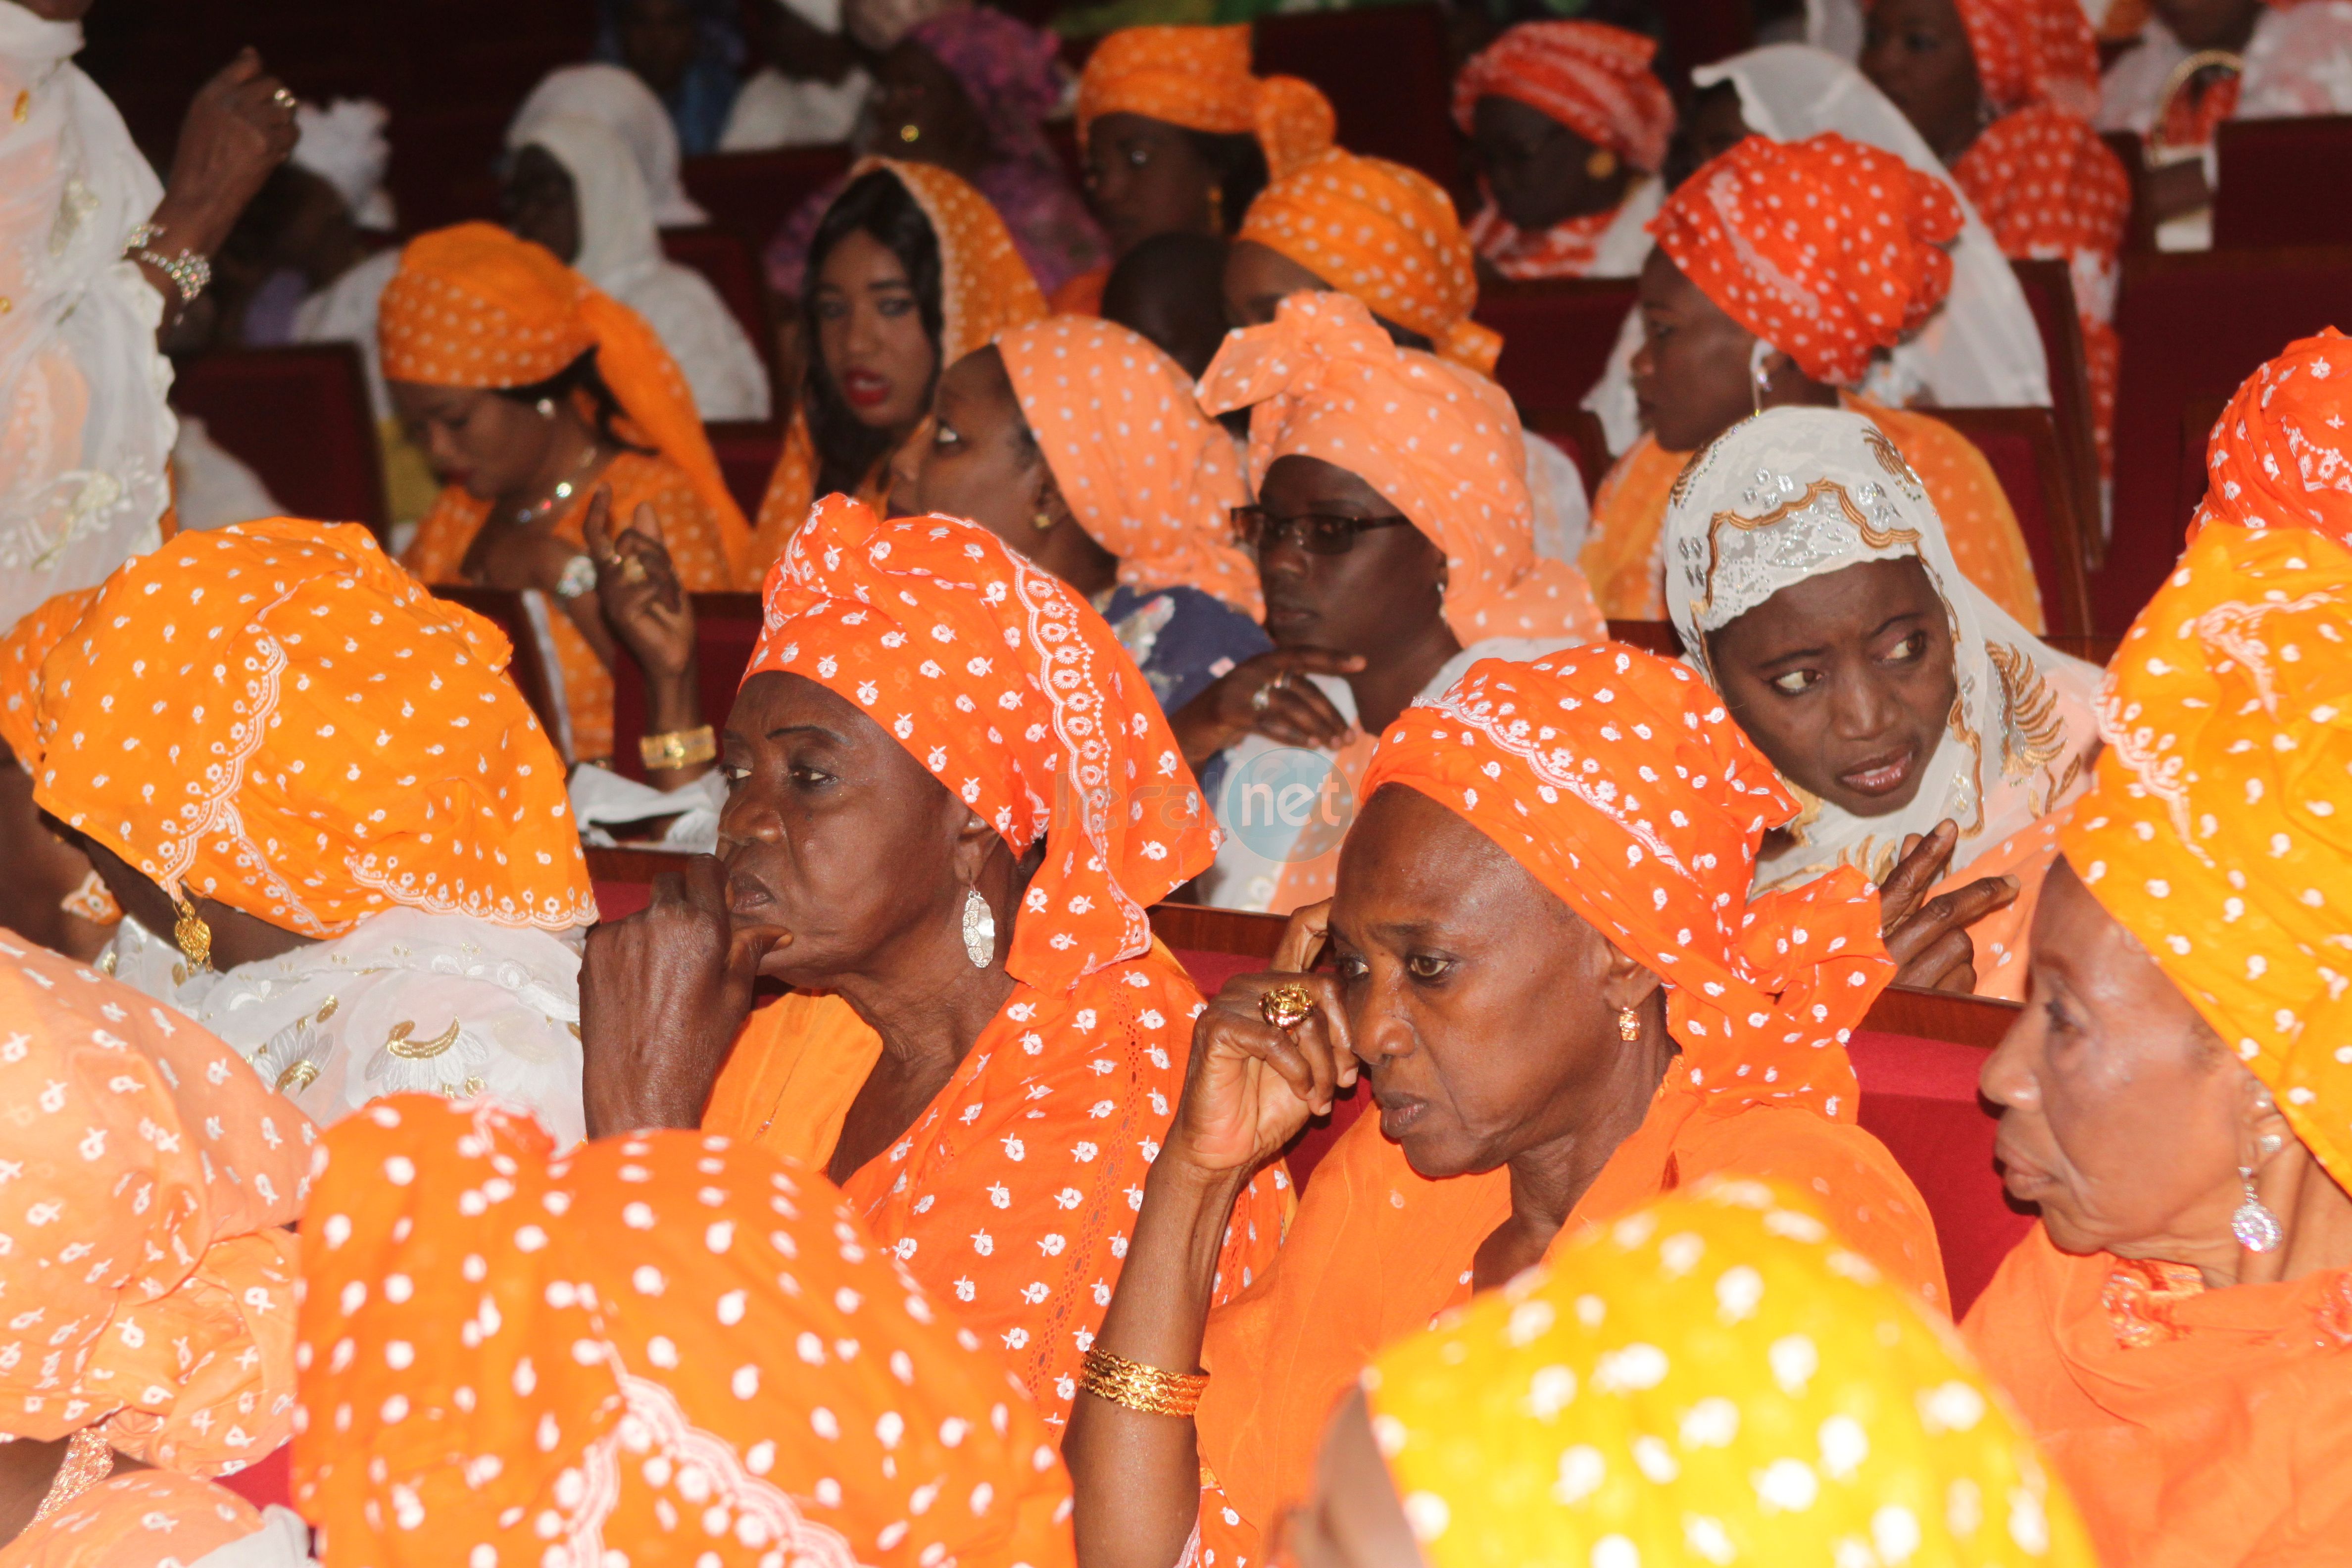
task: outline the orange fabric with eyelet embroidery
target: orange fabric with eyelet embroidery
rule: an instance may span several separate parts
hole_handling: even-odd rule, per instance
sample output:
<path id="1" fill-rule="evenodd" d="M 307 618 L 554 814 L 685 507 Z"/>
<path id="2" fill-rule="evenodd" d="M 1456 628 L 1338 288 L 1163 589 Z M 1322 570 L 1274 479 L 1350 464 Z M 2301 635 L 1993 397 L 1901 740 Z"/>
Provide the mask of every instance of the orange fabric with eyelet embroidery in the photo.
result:
<path id="1" fill-rule="evenodd" d="M 1124 28 L 1106 36 L 1089 56 L 1080 78 L 1076 110 L 1078 139 L 1083 152 L 1092 122 L 1105 114 L 1129 113 L 1212 134 L 1253 134 L 1259 142 L 1272 177 L 1280 176 L 1334 145 L 1336 113 L 1320 90 L 1297 77 L 1252 75 L 1252 30 L 1246 23 L 1223 26 L 1156 26 Z"/>
<path id="2" fill-rule="evenodd" d="M 2217 524 L 2250 529 L 2309 529 L 2342 545 L 2352 546 L 2352 341 L 2332 327 L 2290 344 L 2242 383 L 2210 433 L 2208 447 L 2209 489 L 2196 514 L 2191 532 Z"/>
<path id="3" fill-rule="evenodd" d="M 40 667 L 56 646 L 76 625 L 100 593 L 97 587 L 57 595 L 17 621 L 0 642 L 0 741 L 5 741 L 20 766 L 32 773 L 40 756 L 36 722 L 36 704 Z"/>

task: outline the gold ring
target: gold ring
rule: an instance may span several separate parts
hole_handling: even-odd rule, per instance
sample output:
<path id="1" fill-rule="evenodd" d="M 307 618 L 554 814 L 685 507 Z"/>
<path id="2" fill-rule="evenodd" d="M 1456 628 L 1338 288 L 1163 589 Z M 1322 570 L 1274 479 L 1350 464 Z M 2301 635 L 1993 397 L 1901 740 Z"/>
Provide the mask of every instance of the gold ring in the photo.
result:
<path id="1" fill-rule="evenodd" d="M 295 95 L 285 88 L 281 87 L 273 92 L 273 100 L 281 107 L 290 111 L 296 109 L 299 101 Z"/>
<path id="2" fill-rule="evenodd" d="M 1291 982 L 1273 988 L 1262 994 L 1259 1005 L 1260 1015 L 1270 1025 L 1286 1031 L 1293 1030 L 1316 1009 L 1315 996 L 1304 984 Z"/>
<path id="3" fill-rule="evenodd" d="M 620 563 L 620 577 L 623 584 L 631 585 L 641 584 L 647 580 L 649 574 L 642 560 L 635 556 L 626 556 Z"/>

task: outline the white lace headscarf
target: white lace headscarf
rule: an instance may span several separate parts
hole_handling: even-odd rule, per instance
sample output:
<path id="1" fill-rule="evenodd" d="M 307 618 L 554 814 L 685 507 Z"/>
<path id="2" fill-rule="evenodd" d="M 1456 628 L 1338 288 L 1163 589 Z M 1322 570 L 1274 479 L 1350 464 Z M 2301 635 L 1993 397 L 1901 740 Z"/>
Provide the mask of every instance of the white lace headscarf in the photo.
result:
<path id="1" fill-rule="evenodd" d="M 1664 523 L 1665 599 L 1691 666 L 1720 689 L 1707 656 L 1707 637 L 1792 584 L 1865 562 L 1916 557 L 1948 611 L 1958 686 L 1956 706 L 1911 803 L 1887 815 L 1863 817 L 1791 786 L 1805 807 L 1790 828 L 1797 847 L 1758 866 L 1758 889 L 1801 881 L 1839 864 L 1853 864 L 1878 881 L 1892 868 L 1904 838 L 1951 818 L 1960 832 L 1949 868 L 1954 872 L 2085 789 L 2097 737 L 2095 704 L 2102 671 L 2045 646 L 1956 569 L 1937 511 L 1900 453 L 1867 417 L 1842 410 L 1790 407 L 1769 410 L 1732 426 L 1693 461 L 1674 486 Z"/>

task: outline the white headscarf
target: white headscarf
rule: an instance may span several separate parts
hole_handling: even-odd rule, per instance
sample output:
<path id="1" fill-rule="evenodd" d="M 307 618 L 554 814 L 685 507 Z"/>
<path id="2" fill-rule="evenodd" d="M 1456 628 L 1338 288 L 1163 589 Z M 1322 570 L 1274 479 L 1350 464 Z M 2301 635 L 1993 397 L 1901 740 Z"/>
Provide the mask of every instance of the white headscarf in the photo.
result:
<path id="1" fill-rule="evenodd" d="M 383 188 L 391 153 L 384 131 L 389 112 L 372 100 L 341 98 L 323 110 L 307 102 L 295 110 L 299 136 L 290 161 L 324 180 L 336 190 L 356 225 L 371 229 L 390 230 L 396 226 L 396 215 L 389 194 Z"/>
<path id="2" fill-rule="evenodd" d="M 662 103 L 633 72 L 617 65 L 593 63 L 559 68 L 550 73 L 528 96 L 508 129 L 505 144 L 511 151 L 533 140 L 540 126 L 556 117 L 573 116 L 596 121 L 614 134 L 630 152 L 642 175 L 654 222 L 661 226 L 689 226 L 708 223 L 709 215 L 687 195 L 680 180 L 680 151 L 676 129 Z"/>
<path id="3" fill-rule="evenodd" d="M 1853 864 L 1878 881 L 1892 868 L 1903 839 L 1950 817 L 1960 830 L 1950 865 L 1954 872 L 2086 788 L 2097 732 L 2095 705 L 2102 671 L 2044 646 L 1957 570 L 1936 508 L 1899 452 L 1868 418 L 1844 410 L 1784 406 L 1743 420 L 1711 444 L 1676 480 L 1664 521 L 1665 597 L 1691 667 L 1720 689 L 1707 658 L 1707 637 L 1791 584 L 1865 562 L 1914 557 L 1920 560 L 1948 614 L 1958 692 L 1954 710 L 1910 804 L 1888 815 L 1864 817 L 1792 788 L 1807 807 L 1791 826 L 1797 847 L 1758 866 L 1758 889 L 1806 880 L 1838 864 Z"/>
<path id="4" fill-rule="evenodd" d="M 569 113 L 551 118 L 534 127 L 522 143 L 541 147 L 561 164 L 572 182 L 580 232 L 580 249 L 570 264 L 607 293 L 625 295 L 632 279 L 661 264 L 664 258 L 644 179 L 628 147 L 602 122 Z"/>

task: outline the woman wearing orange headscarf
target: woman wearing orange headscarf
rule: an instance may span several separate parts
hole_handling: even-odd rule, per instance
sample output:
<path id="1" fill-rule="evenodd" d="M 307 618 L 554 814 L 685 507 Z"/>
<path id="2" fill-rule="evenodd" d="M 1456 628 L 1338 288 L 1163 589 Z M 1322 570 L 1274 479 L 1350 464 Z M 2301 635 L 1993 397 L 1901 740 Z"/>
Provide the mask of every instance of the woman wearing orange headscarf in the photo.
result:
<path id="1" fill-rule="evenodd" d="M 2042 1215 L 1970 1311 L 1964 1331 L 2077 1496 L 2107 1563 L 2142 1568 L 2342 1562 L 2352 1535 L 2352 1058 L 2337 954 L 2352 939 L 2342 892 L 2352 874 L 2352 716 L 2344 704 L 2352 624 L 2352 511 L 2345 503 L 2345 339 L 2334 334 L 2300 342 L 2243 385 L 2216 428 L 2200 531 L 2116 653 L 2102 708 L 2109 745 L 2066 831 L 2033 928 L 2032 1004 L 1983 1070 L 1984 1094 L 2002 1110 L 1997 1149 L 2011 1192 Z"/>
<path id="2" fill-rule="evenodd" d="M 612 639 L 603 622 L 583 525 L 592 490 L 607 486 L 621 519 L 650 508 L 683 581 L 697 590 L 731 587 L 749 551 L 749 531 L 725 485 L 682 376 L 646 323 L 540 247 L 489 224 L 471 223 L 422 236 L 408 246 L 380 305 L 379 326 L 384 376 L 403 417 L 421 432 L 446 484 L 402 562 L 425 581 L 541 592 L 562 610 L 549 625 L 570 732 L 556 739 L 568 760 L 605 759 L 612 752 Z"/>
<path id="3" fill-rule="evenodd" d="M 1663 191 L 1657 177 L 1675 121 L 1672 100 L 1651 68 L 1655 41 L 1619 27 L 1597 22 L 1546 21 L 1515 26 L 1463 67 L 1454 82 L 1453 116 L 1476 152 L 1484 202 L 1467 229 L 1470 242 L 1493 272 L 1507 279 L 1634 276 L 1651 247 L 1644 226 L 1657 210 Z"/>
<path id="4" fill-rule="evenodd" d="M 1395 347 L 1362 304 L 1348 295 L 1305 293 L 1283 300 L 1273 323 L 1233 335 L 1200 385 L 1210 412 L 1251 409 L 1250 472 L 1259 504 L 1239 516 L 1256 552 L 1271 637 L 1285 656 L 1236 669 L 1210 689 L 1188 730 L 1234 750 L 1215 806 L 1226 837 L 1203 893 L 1210 903 L 1284 912 L 1330 895 L 1345 820 L 1378 734 L 1408 703 L 1435 695 L 1480 657 L 1528 658 L 1604 632 L 1585 584 L 1571 566 L 1536 555 L 1519 425 L 1508 397 L 1494 383 L 1426 353 Z M 1278 802 L 1303 784 L 1318 804 L 1310 810 L 1286 810 Z M 1312 776 L 1290 776 L 1308 756 Z"/>
<path id="5" fill-rule="evenodd" d="M 2083 331 L 2095 432 L 2103 470 L 2112 468 L 2110 436 L 2120 349 L 2112 321 L 2120 250 L 2131 201 L 2130 176 L 2089 123 L 2098 99 L 2098 55 L 2089 23 L 2076 0 L 1871 0 L 1861 68 L 1935 150 L 2008 257 L 2066 259 Z"/>
<path id="6" fill-rule="evenodd" d="M 601 1142 L 562 1159 L 545 1131 L 507 1108 L 402 1096 L 328 1133 L 306 1232 L 313 1236 L 299 1322 L 295 1500 L 320 1530 L 322 1562 L 439 1568 L 466 1562 L 695 1563 L 706 1568 L 851 1567 L 1070 1568 L 1067 1483 L 1043 1426 L 980 1341 L 929 1299 L 823 1177 L 763 1151 L 680 1131 Z"/>
<path id="7" fill-rule="evenodd" d="M 592 1130 L 698 1125 L 826 1169 L 885 1245 L 989 1341 L 1055 1427 L 1075 1394 L 1076 1365 L 1126 1250 L 1126 1218 L 1180 1093 L 1197 990 L 1152 937 L 1144 910 L 1209 864 L 1214 831 L 1165 720 L 1107 626 L 1072 591 L 974 525 L 934 515 L 887 522 L 839 496 L 822 503 L 770 577 L 765 629 L 728 724 L 720 861 L 701 859 L 645 912 L 593 935 L 583 1006 Z M 1238 1211 L 1224 1255 L 1229 1290 L 1239 1290 L 1276 1244 L 1284 1194 L 1277 1175 Z M 751 1014 L 755 972 L 798 989 Z"/>
<path id="8" fill-rule="evenodd" d="M 567 1139 L 581 1133 L 576 996 L 579 931 L 596 913 L 555 752 L 503 670 L 510 650 L 494 626 L 431 594 L 383 557 L 364 528 L 272 520 L 180 538 L 121 567 L 42 666 L 36 710 L 35 802 L 76 836 L 123 912 L 99 967 L 211 1028 L 316 1121 L 330 1123 L 376 1095 L 405 1089 L 496 1094 L 532 1106 Z"/>
<path id="9" fill-rule="evenodd" d="M 291 1568 L 309 1561 L 301 1523 L 281 1509 L 264 1513 L 207 1479 L 240 1469 L 282 1445 L 293 1428 L 297 1240 L 291 1229 L 307 1194 L 315 1131 L 215 1037 L 58 955 L 0 938 L 0 1010 L 8 1039 L 0 1055 L 0 1121 L 5 1121 L 10 1243 L 0 1258 L 0 1478 L 12 1516 L 0 1522 L 0 1559 L 14 1568 L 154 1568 L 197 1562 L 235 1542 L 251 1568 Z"/>
<path id="10" fill-rule="evenodd" d="M 1927 416 L 1876 405 L 1855 394 L 1876 354 L 1915 331 L 1941 305 L 1952 277 L 1948 247 L 1959 232 L 1960 213 L 1948 188 L 1885 153 L 1828 132 L 1794 143 L 1751 136 L 1705 165 L 1668 198 L 1651 228 L 1658 242 L 1641 276 L 1641 308 L 1646 339 L 1634 362 L 1634 384 L 1648 431 L 1611 469 L 1593 500 L 1593 529 L 1579 558 L 1605 614 L 1614 618 L 1664 617 L 1662 540 L 1670 489 L 1691 455 L 1755 410 L 1787 405 L 1843 405 L 1868 415 L 1907 461 L 1936 504 L 1958 569 L 2028 630 L 2043 630 L 2041 599 L 2020 527 L 1988 463 L 1965 437 Z"/>
<path id="11" fill-rule="evenodd" d="M 1130 27 L 1108 34 L 1089 56 L 1079 82 L 1076 122 L 1092 205 L 1120 258 L 1145 239 L 1169 233 L 1233 234 L 1268 178 L 1278 178 L 1332 146 L 1337 120 L 1320 90 L 1296 77 L 1255 77 L 1251 70 L 1251 31 L 1247 24 Z M 1056 311 L 1097 314 L 1110 269 L 1108 265 L 1074 278 L 1054 295 Z"/>
<path id="12" fill-rule="evenodd" d="M 1234 980 L 1196 1027 L 1196 1064 L 1176 1121 L 1147 1183 L 1127 1268 L 1097 1340 L 1097 1356 L 1148 1370 L 1089 1383 L 1065 1447 L 1077 1490 L 1081 1552 L 1108 1567 L 1175 1562 L 1197 1527 L 1200 1563 L 1248 1563 L 1284 1502 L 1305 1496 L 1324 1417 L 1379 1346 L 1655 1196 L 1715 1171 L 1772 1177 L 1812 1193 L 1843 1238 L 1925 1307 L 1945 1307 L 1941 1266 L 1925 1205 L 1885 1150 L 1854 1123 L 1857 1088 L 1842 1041 L 1889 976 L 1874 891 L 1848 868 L 1787 893 L 1747 896 L 1758 841 L 1796 806 L 1705 685 L 1680 665 L 1601 642 L 1526 664 L 1483 659 L 1444 695 L 1407 710 L 1380 743 L 1331 906 L 1296 917 L 1274 973 Z M 1320 1165 L 1272 1270 L 1238 1301 L 1213 1313 L 1196 1237 L 1215 1235 L 1231 1192 L 1355 1078 L 1360 1063 L 1379 1111 L 1350 1127 Z M 1173 1390 L 1198 1405 L 1140 1415 L 1126 1391 L 1206 1368 Z M 1339 973 L 1303 974 L 1327 931 Z"/>

